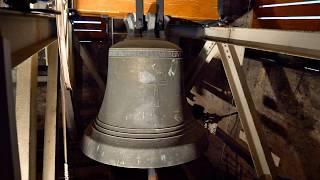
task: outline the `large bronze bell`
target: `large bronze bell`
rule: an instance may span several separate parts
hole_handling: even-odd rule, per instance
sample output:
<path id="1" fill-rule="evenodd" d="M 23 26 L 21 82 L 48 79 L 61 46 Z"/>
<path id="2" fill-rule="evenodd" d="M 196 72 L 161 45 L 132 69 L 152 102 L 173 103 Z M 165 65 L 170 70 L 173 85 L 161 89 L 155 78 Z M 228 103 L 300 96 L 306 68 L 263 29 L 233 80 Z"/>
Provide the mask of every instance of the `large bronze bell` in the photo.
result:
<path id="1" fill-rule="evenodd" d="M 180 48 L 174 44 L 164 40 L 156 39 L 133 38 L 120 42 L 111 47 L 109 51 L 109 60 L 107 86 L 102 106 L 97 117 L 86 130 L 82 144 L 82 151 L 89 157 L 95 160 L 106 164 L 123 167 L 134 168 L 156 168 L 176 165 L 188 162 L 195 159 L 205 151 L 207 147 L 206 133 L 201 125 L 193 119 L 186 102 L 183 90 L 181 70 L 182 52 Z"/>

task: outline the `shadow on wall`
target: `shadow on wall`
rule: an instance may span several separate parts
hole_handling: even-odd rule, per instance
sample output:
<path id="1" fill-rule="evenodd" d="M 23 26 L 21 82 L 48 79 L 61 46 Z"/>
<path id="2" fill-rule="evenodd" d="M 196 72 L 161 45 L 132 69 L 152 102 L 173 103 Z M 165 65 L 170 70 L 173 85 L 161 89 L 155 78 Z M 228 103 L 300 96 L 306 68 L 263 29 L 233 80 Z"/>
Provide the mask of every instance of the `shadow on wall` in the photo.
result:
<path id="1" fill-rule="evenodd" d="M 310 84 L 319 84 L 315 82 L 320 80 L 319 76 L 313 76 L 297 71 L 286 70 L 282 67 L 264 63 L 263 67 L 269 80 L 275 99 L 271 98 L 268 96 L 263 96 L 263 105 L 267 108 L 279 114 L 277 119 L 273 119 L 264 114 L 262 117 L 262 121 L 266 127 L 276 134 L 284 138 L 288 145 L 292 147 L 298 155 L 304 174 L 306 179 L 318 179 L 320 176 L 320 141 L 316 139 L 314 135 L 315 133 L 319 136 L 319 124 L 320 118 L 314 115 L 319 113 L 320 109 L 312 104 L 312 101 L 320 102 L 319 94 L 315 97 L 312 92 L 320 92 L 319 90 L 320 86 L 316 86 L 314 89 L 310 88 Z M 283 121 L 280 123 L 286 127 L 284 127 L 278 124 L 279 121 Z M 291 77 L 295 75 L 295 79 Z"/>

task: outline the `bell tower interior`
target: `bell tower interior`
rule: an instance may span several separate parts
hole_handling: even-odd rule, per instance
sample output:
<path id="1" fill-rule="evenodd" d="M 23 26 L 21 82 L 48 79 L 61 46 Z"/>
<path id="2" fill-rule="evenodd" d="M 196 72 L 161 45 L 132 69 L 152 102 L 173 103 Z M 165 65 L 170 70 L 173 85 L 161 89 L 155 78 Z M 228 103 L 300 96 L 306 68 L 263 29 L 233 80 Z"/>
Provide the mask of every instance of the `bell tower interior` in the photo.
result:
<path id="1" fill-rule="evenodd" d="M 0 107 L 1 111 L 0 142 L 0 180 L 53 180 L 57 179 L 74 180 L 212 180 L 241 180 L 268 179 L 308 180 L 319 179 L 320 175 L 320 0 L 142 0 L 0 0 Z"/>

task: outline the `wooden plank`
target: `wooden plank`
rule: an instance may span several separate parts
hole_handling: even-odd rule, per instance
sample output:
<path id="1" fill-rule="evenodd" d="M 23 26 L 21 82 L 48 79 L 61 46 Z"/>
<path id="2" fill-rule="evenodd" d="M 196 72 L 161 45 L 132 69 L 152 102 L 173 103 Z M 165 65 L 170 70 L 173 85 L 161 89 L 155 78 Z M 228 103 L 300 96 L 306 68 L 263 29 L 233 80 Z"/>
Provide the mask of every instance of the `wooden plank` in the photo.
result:
<path id="1" fill-rule="evenodd" d="M 19 159 L 18 144 L 16 128 L 16 122 L 14 102 L 12 82 L 10 49 L 8 41 L 4 39 L 0 36 L 0 83 L 2 87 L 0 89 L 0 112 L 1 116 L 0 137 L 0 146 L 3 148 L 0 148 L 0 177 L 3 179 L 12 179 L 17 180 L 21 179 Z"/>
<path id="2" fill-rule="evenodd" d="M 287 3 L 298 2 L 302 2 L 305 0 L 258 0 L 257 3 L 257 4 L 262 5 L 276 4 Z"/>
<path id="3" fill-rule="evenodd" d="M 165 14 L 174 17 L 195 20 L 219 19 L 217 8 L 217 0 L 205 0 L 207 1 L 200 0 L 196 0 L 192 1 L 188 0 L 165 0 Z M 131 13 L 135 12 L 135 0 L 98 0 L 94 1 L 94 3 L 90 0 L 75 0 L 75 8 L 82 14 L 103 14 L 108 15 L 114 17 L 121 18 L 126 17 L 128 13 Z M 144 13 L 150 12 L 154 13 L 156 8 L 156 3 L 155 5 L 156 0 L 144 0 Z"/>
<path id="4" fill-rule="evenodd" d="M 101 32 L 84 32 L 74 31 L 74 33 L 78 38 L 80 40 L 104 40 L 108 38 L 108 34 L 107 33 L 108 29 L 107 18 L 98 17 L 90 16 L 81 16 L 75 21 L 79 21 L 82 23 L 81 24 L 77 23 L 74 23 L 73 27 L 75 28 L 73 29 L 90 29 L 101 30 Z M 101 24 L 82 24 L 83 23 L 85 23 L 82 21 L 94 21 L 101 22 Z"/>
<path id="5" fill-rule="evenodd" d="M 252 25 L 253 28 L 259 28 L 272 29 L 291 30 L 311 31 L 319 31 L 320 29 L 320 21 L 318 20 L 260 20 L 254 19 Z"/>
<path id="6" fill-rule="evenodd" d="M 101 21 L 105 20 L 106 17 L 94 16 L 80 16 L 75 20 L 78 20 L 83 21 L 81 20 L 88 21 Z"/>
<path id="7" fill-rule="evenodd" d="M 90 24 L 86 23 L 80 24 L 75 23 L 73 26 L 74 29 L 89 29 L 98 30 L 102 30 L 102 32 L 105 32 L 106 30 L 106 24 L 103 23 L 99 24 Z"/>
<path id="8" fill-rule="evenodd" d="M 16 109 L 17 131 L 18 139 L 19 153 L 21 172 L 21 179 L 23 180 L 36 179 L 36 141 L 37 129 L 36 106 L 37 78 L 38 66 L 38 55 L 36 54 L 30 58 L 17 66 L 17 74 L 16 97 Z"/>
<path id="9" fill-rule="evenodd" d="M 257 8 L 255 11 L 256 16 L 259 17 L 274 17 L 274 16 L 278 17 L 297 16 L 320 16 L 320 4 L 308 4 L 310 5 L 306 5 L 286 6 L 279 7 L 265 8 Z"/>
<path id="10" fill-rule="evenodd" d="M 96 32 L 74 32 L 76 36 L 77 36 L 79 40 L 101 40 L 101 41 L 105 40 L 108 36 L 106 33 Z"/>
<path id="11" fill-rule="evenodd" d="M 48 61 L 48 79 L 47 84 L 46 107 L 45 121 L 44 132 L 44 148 L 43 153 L 44 151 L 43 158 L 43 173 L 42 180 L 55 180 L 55 166 L 56 134 L 56 128 L 57 106 L 57 86 L 58 80 L 57 82 L 58 74 L 58 50 L 57 41 L 56 41 L 47 47 Z"/>
<path id="12" fill-rule="evenodd" d="M 308 1 L 296 0 L 261 0 L 257 2 L 257 6 L 254 10 L 254 15 L 252 25 L 253 28 L 277 29 L 288 30 L 316 31 L 320 31 L 320 24 L 319 20 L 313 20 L 311 19 L 303 20 L 287 19 L 289 20 L 281 19 L 277 19 L 267 20 L 257 19 L 257 17 L 271 17 L 276 16 L 280 17 L 293 16 L 320 16 L 320 4 L 298 5 L 294 5 L 278 7 L 258 8 L 259 5 L 263 5 L 278 4 L 296 2 L 306 2 Z"/>

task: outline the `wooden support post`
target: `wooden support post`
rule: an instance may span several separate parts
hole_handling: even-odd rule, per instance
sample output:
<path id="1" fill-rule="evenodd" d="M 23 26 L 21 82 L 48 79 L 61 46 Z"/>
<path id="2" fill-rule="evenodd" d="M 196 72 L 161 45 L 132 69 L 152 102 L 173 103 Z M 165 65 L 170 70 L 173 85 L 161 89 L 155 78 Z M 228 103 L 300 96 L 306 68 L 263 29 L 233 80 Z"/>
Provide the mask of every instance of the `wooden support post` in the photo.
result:
<path id="1" fill-rule="evenodd" d="M 235 102 L 237 110 L 240 116 L 241 122 L 246 134 L 250 151 L 256 170 L 257 176 L 261 179 L 271 179 L 276 178 L 275 168 L 273 162 L 270 152 L 265 141 L 256 110 L 246 82 L 246 79 L 244 73 L 240 64 L 239 58 L 236 51 L 234 46 L 224 43 L 217 43 L 223 64 L 228 80 Z"/>
<path id="2" fill-rule="evenodd" d="M 91 57 L 90 57 L 88 52 L 83 45 L 80 44 L 80 47 L 79 52 L 84 64 L 88 69 L 91 75 L 92 75 L 96 82 L 100 90 L 104 92 L 105 88 L 105 84 L 98 72 L 96 67 L 93 63 L 93 61 Z"/>
<path id="3" fill-rule="evenodd" d="M 17 66 L 17 74 L 16 97 L 16 111 L 17 127 L 18 141 L 20 162 L 21 170 L 21 174 L 22 180 L 36 180 L 36 151 L 37 129 L 36 104 L 37 81 L 38 63 L 38 55 L 36 54 L 30 58 Z"/>
<path id="4" fill-rule="evenodd" d="M 45 120 L 44 133 L 44 141 L 43 164 L 43 173 L 42 180 L 55 180 L 55 162 L 56 152 L 55 154 L 56 148 L 56 128 L 57 106 L 57 87 L 58 79 L 57 81 L 58 75 L 58 48 L 57 41 L 56 41 L 47 47 L 48 75 L 47 87 L 46 104 Z"/>
<path id="5" fill-rule="evenodd" d="M 244 61 L 245 47 L 243 46 L 234 46 L 239 60 L 241 67 L 243 65 Z"/>
<path id="6" fill-rule="evenodd" d="M 192 70 L 188 76 L 186 84 L 187 91 L 190 91 L 197 80 L 202 68 L 205 64 L 209 64 L 213 58 L 219 58 L 219 52 L 215 42 L 213 41 L 211 41 L 207 40 L 197 58 L 197 66 Z"/>
<path id="7" fill-rule="evenodd" d="M 0 82 L 1 86 L 0 91 L 0 112 L 1 116 L 0 137 L 0 171 L 0 175 L 1 179 L 12 179 L 17 180 L 21 179 L 19 159 L 18 146 L 16 126 L 16 122 L 14 102 L 11 72 L 11 61 L 9 43 L 0 36 Z"/>

